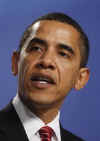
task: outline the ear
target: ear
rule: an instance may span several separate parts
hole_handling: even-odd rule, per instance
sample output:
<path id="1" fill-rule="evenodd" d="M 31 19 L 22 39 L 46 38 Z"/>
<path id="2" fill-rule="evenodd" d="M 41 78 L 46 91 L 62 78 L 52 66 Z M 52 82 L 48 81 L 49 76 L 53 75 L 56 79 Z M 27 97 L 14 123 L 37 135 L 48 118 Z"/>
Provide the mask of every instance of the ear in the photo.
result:
<path id="1" fill-rule="evenodd" d="M 81 68 L 79 72 L 79 75 L 75 83 L 74 89 L 75 88 L 77 90 L 79 90 L 85 86 L 89 79 L 90 73 L 89 69 L 85 67 L 83 68 Z"/>
<path id="2" fill-rule="evenodd" d="M 18 65 L 19 57 L 19 53 L 15 51 L 14 50 L 12 57 L 12 72 L 14 76 L 15 74 L 15 77 L 18 73 Z"/>

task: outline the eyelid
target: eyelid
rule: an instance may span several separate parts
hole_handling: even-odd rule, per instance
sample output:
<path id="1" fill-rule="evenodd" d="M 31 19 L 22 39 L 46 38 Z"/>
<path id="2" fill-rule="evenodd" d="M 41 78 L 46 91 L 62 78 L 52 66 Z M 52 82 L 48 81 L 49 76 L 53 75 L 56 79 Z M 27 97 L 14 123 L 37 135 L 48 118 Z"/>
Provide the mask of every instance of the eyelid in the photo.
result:
<path id="1" fill-rule="evenodd" d="M 61 49 L 68 52 L 69 53 L 73 55 L 74 55 L 74 50 L 72 49 L 73 48 L 67 45 L 61 44 L 59 46 L 60 50 Z"/>
<path id="2" fill-rule="evenodd" d="M 29 44 L 26 50 L 27 51 L 31 51 L 37 48 L 37 49 L 41 49 L 42 51 L 42 47 L 38 44 L 36 43 L 34 44 Z"/>
<path id="3" fill-rule="evenodd" d="M 67 53 L 63 51 L 59 51 L 59 54 L 63 57 L 66 58 L 70 58 L 71 57 L 70 53 L 67 52 Z M 61 55 L 61 54 L 62 54 L 63 55 Z"/>

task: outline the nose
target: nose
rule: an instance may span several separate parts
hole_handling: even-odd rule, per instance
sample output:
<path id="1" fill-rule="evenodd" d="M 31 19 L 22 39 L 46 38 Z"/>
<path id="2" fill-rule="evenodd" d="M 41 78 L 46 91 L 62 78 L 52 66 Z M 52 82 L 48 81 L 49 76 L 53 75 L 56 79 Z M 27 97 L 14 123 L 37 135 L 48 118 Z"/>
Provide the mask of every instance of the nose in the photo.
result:
<path id="1" fill-rule="evenodd" d="M 49 69 L 54 70 L 56 68 L 55 64 L 54 57 L 53 53 L 49 51 L 48 51 L 44 53 L 43 53 L 36 65 L 37 68 L 42 69 Z"/>

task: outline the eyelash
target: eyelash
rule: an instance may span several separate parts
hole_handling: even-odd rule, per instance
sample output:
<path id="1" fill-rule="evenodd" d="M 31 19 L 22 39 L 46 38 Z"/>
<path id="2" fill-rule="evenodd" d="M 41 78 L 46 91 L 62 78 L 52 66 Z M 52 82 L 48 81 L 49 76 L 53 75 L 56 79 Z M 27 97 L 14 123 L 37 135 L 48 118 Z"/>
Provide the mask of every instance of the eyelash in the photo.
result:
<path id="1" fill-rule="evenodd" d="M 59 54 L 63 57 L 69 58 L 71 56 L 69 55 L 68 54 L 63 52 L 59 52 Z"/>
<path id="2" fill-rule="evenodd" d="M 33 46 L 35 47 L 30 47 L 29 51 L 30 50 L 31 51 L 35 51 L 42 50 L 39 46 Z"/>
<path id="3" fill-rule="evenodd" d="M 30 45 L 29 50 L 30 51 L 42 51 L 42 48 L 38 46 L 35 46 L 31 47 Z M 69 58 L 71 56 L 67 53 L 62 52 L 64 51 L 59 51 L 58 54 L 63 57 L 65 58 Z"/>

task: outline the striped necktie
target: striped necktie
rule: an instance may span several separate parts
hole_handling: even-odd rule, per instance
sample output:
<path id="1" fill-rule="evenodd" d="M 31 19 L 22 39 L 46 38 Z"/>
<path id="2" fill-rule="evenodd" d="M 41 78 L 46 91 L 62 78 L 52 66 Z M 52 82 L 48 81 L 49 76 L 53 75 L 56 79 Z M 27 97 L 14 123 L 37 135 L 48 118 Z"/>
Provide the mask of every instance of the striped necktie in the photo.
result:
<path id="1" fill-rule="evenodd" d="M 52 137 L 54 133 L 52 129 L 53 128 L 47 127 L 49 126 L 46 126 L 42 127 L 39 131 L 39 132 L 41 140 L 42 141 L 51 141 L 51 137 Z"/>

